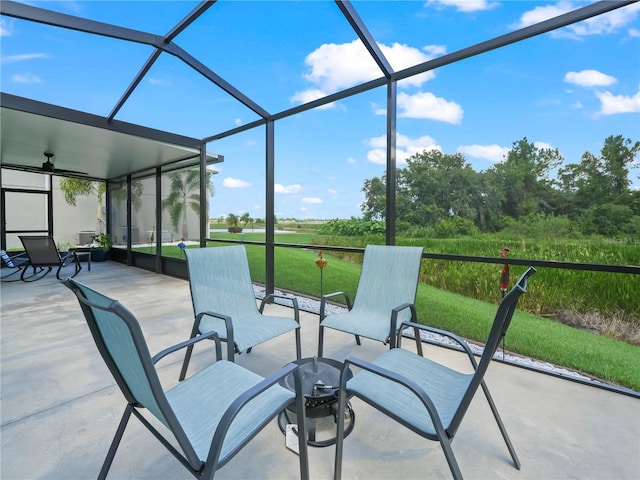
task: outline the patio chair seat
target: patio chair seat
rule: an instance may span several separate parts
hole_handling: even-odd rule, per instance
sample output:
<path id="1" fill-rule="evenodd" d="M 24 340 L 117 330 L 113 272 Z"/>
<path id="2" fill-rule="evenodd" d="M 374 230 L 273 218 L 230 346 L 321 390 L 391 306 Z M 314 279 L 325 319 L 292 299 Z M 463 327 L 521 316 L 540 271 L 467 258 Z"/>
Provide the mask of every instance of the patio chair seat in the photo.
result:
<path id="1" fill-rule="evenodd" d="M 234 340 L 237 350 L 241 352 L 299 327 L 299 324 L 292 318 L 285 317 L 267 316 L 261 314 L 256 311 L 248 313 L 242 316 L 235 316 L 233 319 L 233 330 Z M 222 341 L 227 341 L 227 333 L 224 320 L 204 316 L 200 323 L 200 332 L 205 333 L 211 331 L 217 331 Z"/>
<path id="2" fill-rule="evenodd" d="M 236 399 L 243 393 L 263 381 L 262 377 L 229 361 L 220 360 L 181 382 L 166 392 L 166 396 L 179 422 L 201 460 L 206 461 L 216 427 L 221 421 L 223 415 Z M 258 397 L 250 401 L 234 420 L 225 437 L 220 454 L 221 458 L 226 458 L 253 437 L 269 419 L 273 418 L 281 410 L 280 406 L 294 401 L 296 395 L 289 390 L 275 384 Z M 194 398 L 198 398 L 199 402 L 194 402 Z"/>
<path id="3" fill-rule="evenodd" d="M 379 341 L 386 344 L 389 340 L 390 332 L 389 319 L 390 321 L 390 314 L 381 316 L 380 312 L 366 305 L 365 307 L 357 311 L 351 311 L 326 317 L 322 322 L 322 328 L 329 328 Z"/>
<path id="4" fill-rule="evenodd" d="M 446 430 L 450 423 L 474 375 L 461 373 L 443 365 L 400 348 L 395 348 L 385 352 L 371 363 L 408 378 L 428 393 Z M 401 423 L 412 426 L 413 430 L 425 436 L 435 436 L 436 432 L 433 423 L 428 415 L 425 415 L 424 406 L 417 396 L 407 388 L 398 388 L 395 382 L 369 372 L 363 371 L 347 382 L 347 388 L 361 398 L 374 400 L 380 408 L 400 418 Z"/>

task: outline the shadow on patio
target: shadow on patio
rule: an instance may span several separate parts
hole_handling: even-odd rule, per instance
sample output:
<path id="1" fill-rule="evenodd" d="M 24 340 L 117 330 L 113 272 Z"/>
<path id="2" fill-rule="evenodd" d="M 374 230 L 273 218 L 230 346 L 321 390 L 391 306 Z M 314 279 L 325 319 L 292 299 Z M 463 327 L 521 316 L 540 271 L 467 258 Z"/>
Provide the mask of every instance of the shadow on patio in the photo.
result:
<path id="1" fill-rule="evenodd" d="M 74 295 L 51 276 L 29 285 L 19 282 L 2 284 L 1 327 L 1 478 L 8 479 L 56 478 L 75 479 L 96 477 L 126 403 L 99 356 Z M 568 478 L 628 479 L 640 477 L 640 401 L 635 398 L 507 365 L 494 362 L 485 377 L 522 463 L 522 470 L 515 470 L 483 395 L 477 394 L 452 446 L 465 478 L 561 479 Z M 345 442 L 343 478 L 450 478 L 450 472 L 439 444 L 418 437 L 360 401 L 351 401 L 356 415 L 355 429 Z M 188 282 L 108 262 L 93 264 L 91 273 L 83 269 L 77 279 L 121 301 L 138 316 L 152 354 L 187 338 L 193 322 Z M 220 470 L 216 478 L 298 478 L 297 456 L 286 448 L 284 437 L 274 421 L 228 464 Z M 113 463 L 109 478 L 186 478 L 187 472 L 136 420 L 131 422 Z M 237 362 L 262 375 L 268 375 L 295 358 L 293 335 L 285 335 L 237 357 Z M 341 360 L 350 354 L 372 360 L 384 350 L 384 345 L 364 339 L 360 348 L 351 336 L 330 330 L 325 333 L 325 356 Z M 333 447 L 309 448 L 311 479 L 328 479 L 333 476 Z M 317 314 L 301 314 L 303 357 L 315 355 L 317 345 Z M 462 354 L 425 344 L 425 355 L 467 369 L 467 362 Z M 162 381 L 168 384 L 177 380 L 182 356 L 178 354 L 159 363 Z M 202 345 L 196 349 L 189 372 L 208 364 L 214 357 L 212 349 Z M 265 312 L 287 309 L 272 304 Z"/>

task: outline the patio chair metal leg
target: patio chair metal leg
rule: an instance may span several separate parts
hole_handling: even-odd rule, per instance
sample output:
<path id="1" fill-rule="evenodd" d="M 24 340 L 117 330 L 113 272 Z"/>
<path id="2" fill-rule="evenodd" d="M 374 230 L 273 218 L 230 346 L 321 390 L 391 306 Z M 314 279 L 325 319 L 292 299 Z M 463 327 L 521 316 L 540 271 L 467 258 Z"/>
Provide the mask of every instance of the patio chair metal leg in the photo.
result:
<path id="1" fill-rule="evenodd" d="M 463 478 L 451 446 L 450 440 L 443 431 L 443 435 L 439 435 L 439 439 L 448 464 L 453 477 L 456 480 L 462 480 Z"/>
<path id="2" fill-rule="evenodd" d="M 302 389 L 302 380 L 299 369 L 294 372 L 294 377 L 296 384 L 296 397 L 295 401 L 297 422 L 300 475 L 301 480 L 309 480 L 308 442 L 307 444 L 308 433 L 305 402 L 306 402 Z"/>
<path id="3" fill-rule="evenodd" d="M 121 439 L 123 435 L 129 419 L 133 410 L 131 406 L 127 405 L 121 420 L 106 457 L 100 472 L 98 476 L 98 480 L 105 480 L 109 470 L 118 447 Z"/>
<path id="4" fill-rule="evenodd" d="M 36 273 L 36 266 L 29 265 L 33 267 L 34 273 L 35 274 L 25 277 L 27 266 L 23 270 L 20 279 L 26 282 L 35 281 L 43 277 L 49 273 L 52 269 L 52 267 L 37 267 L 41 269 Z"/>
<path id="5" fill-rule="evenodd" d="M 323 352 L 323 343 L 324 331 L 324 327 L 320 325 L 319 328 L 318 352 L 318 358 L 322 358 Z"/>
<path id="6" fill-rule="evenodd" d="M 227 343 L 227 360 L 231 362 L 235 362 L 235 352 L 241 353 L 238 349 L 236 344 L 228 338 L 226 341 Z"/>
<path id="7" fill-rule="evenodd" d="M 421 339 L 420 332 L 418 328 L 414 328 L 414 337 L 416 342 L 416 346 L 417 352 L 419 356 L 423 357 L 423 351 Z"/>
<path id="8" fill-rule="evenodd" d="M 178 380 L 181 381 L 185 378 L 190 360 L 193 348 L 193 345 L 191 345 L 187 347 L 184 360 Z M 189 338 L 194 338 L 194 336 L 193 336 Z"/>
<path id="9" fill-rule="evenodd" d="M 336 445 L 334 465 L 334 480 L 341 480 L 342 463 L 344 438 L 345 415 L 337 414 L 337 422 Z M 338 412 L 343 412 L 346 407 L 346 394 L 344 385 L 341 385 L 338 396 Z"/>
<path id="10" fill-rule="evenodd" d="M 360 337 L 359 335 L 355 335 L 355 338 L 357 345 L 361 345 Z"/>
<path id="11" fill-rule="evenodd" d="M 295 329 L 296 343 L 296 359 L 299 360 L 301 359 L 301 337 L 300 328 Z"/>
<path id="12" fill-rule="evenodd" d="M 504 440 L 506 444 L 516 469 L 520 470 L 521 464 L 518 457 L 512 444 L 509 436 L 498 412 L 488 388 L 484 380 L 482 380 L 481 385 L 484 393 Z"/>

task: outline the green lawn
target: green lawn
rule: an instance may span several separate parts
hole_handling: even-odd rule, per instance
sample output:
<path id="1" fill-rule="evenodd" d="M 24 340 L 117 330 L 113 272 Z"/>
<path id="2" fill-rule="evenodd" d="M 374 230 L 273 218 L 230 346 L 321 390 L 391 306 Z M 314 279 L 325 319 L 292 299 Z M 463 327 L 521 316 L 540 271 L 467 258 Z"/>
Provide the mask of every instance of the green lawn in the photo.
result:
<path id="1" fill-rule="evenodd" d="M 640 347 L 567 326 L 554 321 L 517 310 L 506 338 L 506 349 L 513 352 L 574 370 L 610 383 L 640 391 Z M 496 310 L 496 305 L 420 284 L 418 290 L 416 306 L 420 322 L 457 333 L 463 337 L 480 342 L 485 341 Z M 275 248 L 275 283 L 277 288 L 319 297 L 321 292 L 321 271 L 315 264 L 318 250 Z M 354 298 L 360 271 L 360 265 L 335 258 L 325 253 L 328 264 L 322 272 L 322 294 L 343 290 Z M 264 246 L 246 245 L 253 282 L 265 283 Z M 530 279 L 530 286 L 535 285 L 536 275 Z M 174 250 L 163 250 L 165 255 L 172 255 Z M 278 239 L 284 243 L 295 243 L 289 239 Z M 178 247 L 168 247 L 175 250 L 175 256 L 179 256 Z M 297 240 L 303 240 L 304 234 L 296 235 Z M 244 238 L 250 241 L 250 233 Z M 298 241 L 303 244 L 307 241 Z"/>

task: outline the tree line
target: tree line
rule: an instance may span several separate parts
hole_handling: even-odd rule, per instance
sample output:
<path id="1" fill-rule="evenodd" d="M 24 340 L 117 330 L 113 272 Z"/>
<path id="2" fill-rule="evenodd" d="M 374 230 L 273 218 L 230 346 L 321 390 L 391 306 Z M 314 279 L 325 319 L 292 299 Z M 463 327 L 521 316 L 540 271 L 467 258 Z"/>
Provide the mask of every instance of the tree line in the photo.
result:
<path id="1" fill-rule="evenodd" d="M 462 153 L 447 154 L 437 150 L 426 150 L 409 157 L 406 167 L 397 169 L 396 223 L 401 230 L 403 226 L 430 228 L 446 235 L 501 231 L 515 222 L 526 222 L 534 218 L 562 217 L 575 233 L 611 237 L 640 234 L 640 191 L 630 189 L 629 169 L 636 166 L 636 157 L 640 149 L 640 143 L 619 135 L 606 137 L 599 156 L 586 151 L 578 163 L 566 163 L 557 149 L 539 148 L 525 138 L 515 142 L 503 161 L 484 171 L 475 171 Z M 362 189 L 366 197 L 361 206 L 364 221 L 384 221 L 386 206 L 386 171 L 384 176 L 366 179 Z"/>

